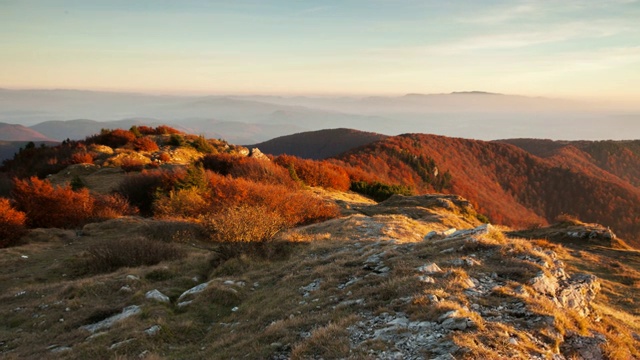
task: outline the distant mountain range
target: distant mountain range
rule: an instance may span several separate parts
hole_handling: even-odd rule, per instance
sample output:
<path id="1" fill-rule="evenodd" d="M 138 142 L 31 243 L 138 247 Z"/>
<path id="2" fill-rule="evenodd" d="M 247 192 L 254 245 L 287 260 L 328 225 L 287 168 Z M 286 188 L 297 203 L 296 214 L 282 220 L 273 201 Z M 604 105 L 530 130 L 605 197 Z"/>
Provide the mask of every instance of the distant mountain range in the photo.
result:
<path id="1" fill-rule="evenodd" d="M 0 141 L 46 141 L 55 142 L 56 140 L 41 133 L 36 130 L 21 125 L 2 123 L 0 121 Z"/>
<path id="2" fill-rule="evenodd" d="M 0 89 L 0 122 L 30 126 L 44 135 L 59 140 L 70 138 L 81 139 L 104 127 L 127 127 L 142 120 L 146 123 L 165 124 L 210 137 L 221 137 L 235 143 L 259 143 L 276 137 L 307 131 L 343 127 L 389 135 L 408 133 L 429 133 L 449 136 L 489 140 L 505 138 L 542 138 L 571 140 L 626 139 L 640 138 L 640 111 L 616 110 L 599 108 L 589 103 L 473 91 L 465 91 L 446 94 L 409 94 L 401 96 L 342 97 L 220 96 L 176 96 L 65 90 L 12 90 Z M 79 123 L 75 119 L 90 119 L 104 124 Z M 75 121 L 66 127 L 58 121 L 67 120 Z"/>

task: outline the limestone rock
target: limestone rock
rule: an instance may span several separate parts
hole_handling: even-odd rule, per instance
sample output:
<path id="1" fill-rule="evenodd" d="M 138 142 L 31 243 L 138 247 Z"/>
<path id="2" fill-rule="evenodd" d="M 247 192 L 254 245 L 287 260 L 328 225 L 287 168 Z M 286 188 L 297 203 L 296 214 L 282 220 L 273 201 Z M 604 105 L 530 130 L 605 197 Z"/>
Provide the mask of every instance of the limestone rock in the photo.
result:
<path id="1" fill-rule="evenodd" d="M 590 311 L 590 303 L 598 294 L 601 288 L 600 282 L 596 276 L 588 274 L 576 274 L 569 279 L 567 285 L 560 290 L 557 296 L 558 299 L 562 305 L 575 311 L 584 316 L 588 315 Z"/>
<path id="2" fill-rule="evenodd" d="M 195 294 L 199 293 L 203 291 L 209 286 L 209 282 L 205 283 L 203 283 L 196 286 L 184 292 L 179 296 L 178 301 L 185 297 L 186 296 Z"/>
<path id="3" fill-rule="evenodd" d="M 141 312 L 140 306 L 134 305 L 124 308 L 120 314 L 115 315 L 93 324 L 83 326 L 80 328 L 90 332 L 94 333 L 99 330 L 105 329 L 110 327 L 117 322 L 137 314 Z"/>
<path id="4" fill-rule="evenodd" d="M 558 289 L 558 283 L 556 278 L 550 277 L 541 272 L 535 278 L 531 279 L 530 284 L 534 290 L 542 294 L 553 296 L 555 296 Z"/>
<path id="5" fill-rule="evenodd" d="M 270 161 L 270 159 L 263 153 L 257 148 L 252 148 L 248 156 L 256 159 Z"/>
<path id="6" fill-rule="evenodd" d="M 158 301 L 158 302 L 169 303 L 170 301 L 169 297 L 163 294 L 163 293 L 156 289 L 149 291 L 145 294 L 145 298 L 148 299 Z"/>
<path id="7" fill-rule="evenodd" d="M 422 266 L 420 266 L 417 270 L 425 274 L 430 275 L 443 272 L 442 271 L 442 270 L 438 265 L 434 263 L 429 263 L 431 264 L 426 264 Z"/>

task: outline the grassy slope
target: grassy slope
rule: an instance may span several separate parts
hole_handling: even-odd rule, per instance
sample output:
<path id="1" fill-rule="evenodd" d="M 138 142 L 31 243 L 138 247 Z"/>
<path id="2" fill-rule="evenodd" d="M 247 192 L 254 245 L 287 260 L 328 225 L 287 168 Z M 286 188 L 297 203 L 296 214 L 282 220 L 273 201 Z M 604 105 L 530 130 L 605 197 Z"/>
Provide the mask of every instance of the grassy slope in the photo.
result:
<path id="1" fill-rule="evenodd" d="M 283 357 L 306 358 L 314 356 L 362 358 L 390 356 L 393 345 L 374 339 L 353 345 L 353 328 L 368 319 L 405 314 L 412 321 L 434 321 L 445 312 L 478 303 L 483 309 L 523 302 L 538 316 L 550 316 L 556 329 L 586 333 L 589 328 L 605 333 L 610 341 L 604 350 L 610 354 L 640 356 L 639 344 L 628 343 L 631 331 L 639 332 L 638 293 L 633 290 L 640 282 L 637 252 L 593 246 L 561 245 L 545 241 L 535 242 L 536 246 L 554 250 L 575 271 L 588 271 L 604 278 L 604 291 L 594 305 L 601 320 L 597 323 L 595 315 L 583 321 L 546 306 L 548 302 L 538 295 L 527 298 L 516 295 L 512 290 L 542 268 L 517 259 L 517 255 L 543 256 L 529 241 L 505 238 L 498 230 L 480 238 L 480 246 L 470 247 L 465 239 L 446 241 L 421 241 L 424 235 L 433 230 L 441 231 L 450 227 L 469 228 L 479 224 L 472 215 L 458 208 L 423 207 L 409 208 L 371 207 L 364 200 L 338 194 L 349 215 L 345 217 L 295 230 L 282 236 L 288 241 L 272 259 L 241 256 L 217 265 L 207 243 L 183 230 L 148 220 L 125 219 L 87 226 L 80 238 L 73 232 L 33 231 L 29 245 L 0 250 L 0 319 L 0 350 L 4 358 L 135 358 L 142 354 L 148 359 L 169 358 L 195 359 L 212 358 L 273 358 Z M 531 336 L 544 331 L 484 318 L 476 319 L 481 328 L 449 332 L 442 341 L 458 344 L 469 352 L 456 352 L 456 357 L 505 356 L 523 358 L 555 351 L 553 338 L 547 344 L 530 342 Z M 138 236 L 175 241 L 189 254 L 184 259 L 93 275 L 82 271 L 81 260 L 92 245 Z M 79 327 L 112 315 L 128 305 L 141 305 L 143 313 L 118 323 L 110 330 L 94 336 Z M 496 271 L 500 288 L 476 299 L 464 291 L 466 278 L 481 279 Z M 417 277 L 417 267 L 435 261 L 453 276 L 435 275 L 435 284 L 423 284 Z M 176 304 L 182 291 L 209 280 L 209 289 L 189 298 L 194 302 L 181 309 Z M 146 299 L 143 294 L 155 288 L 172 298 L 167 305 Z M 468 268 L 454 265 L 450 260 L 475 255 L 482 264 Z M 377 257 L 389 272 L 373 269 L 369 259 Z M 143 331 L 159 324 L 159 333 L 151 337 Z M 606 331 L 606 327 L 624 334 L 615 338 Z M 428 301 L 432 294 L 445 301 L 436 304 Z M 508 344 L 511 337 L 519 339 L 518 345 Z M 427 358 L 432 349 L 420 349 Z M 57 354 L 51 350 L 72 347 Z M 494 334 L 490 339 L 482 336 L 488 331 Z M 442 253 L 452 247 L 461 250 Z M 331 193 L 321 192 L 323 196 L 334 197 Z"/>

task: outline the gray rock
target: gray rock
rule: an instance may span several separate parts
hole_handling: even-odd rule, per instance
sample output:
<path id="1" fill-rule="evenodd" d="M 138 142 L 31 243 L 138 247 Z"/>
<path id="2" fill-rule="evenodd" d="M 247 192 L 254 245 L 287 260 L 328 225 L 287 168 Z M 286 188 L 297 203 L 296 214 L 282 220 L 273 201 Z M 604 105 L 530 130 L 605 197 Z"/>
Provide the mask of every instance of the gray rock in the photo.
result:
<path id="1" fill-rule="evenodd" d="M 426 264 L 422 266 L 420 266 L 417 270 L 421 272 L 429 275 L 438 273 L 442 272 L 442 270 L 438 265 L 434 263 L 429 263 L 431 264 Z"/>
<path id="2" fill-rule="evenodd" d="M 424 240 L 429 240 L 439 235 L 440 234 L 436 231 L 431 231 L 425 235 L 423 239 Z"/>
<path id="3" fill-rule="evenodd" d="M 207 283 L 203 283 L 191 288 L 188 290 L 184 292 L 179 296 L 178 301 L 185 297 L 186 296 L 195 294 L 199 293 L 203 291 L 208 287 L 210 283 L 206 282 Z"/>
<path id="4" fill-rule="evenodd" d="M 128 339 L 117 343 L 115 343 L 109 347 L 110 350 L 114 350 L 119 348 L 123 346 L 136 340 L 134 339 Z"/>
<path id="5" fill-rule="evenodd" d="M 149 328 L 144 331 L 148 336 L 155 336 L 161 329 L 162 328 L 158 325 L 155 325 Z"/>
<path id="6" fill-rule="evenodd" d="M 154 300 L 159 302 L 168 303 L 170 302 L 170 298 L 155 288 L 154 290 L 149 291 L 145 294 L 145 298 L 147 299 Z"/>
<path id="7" fill-rule="evenodd" d="M 303 297 L 309 297 L 311 292 L 315 291 L 319 289 L 322 281 L 322 279 L 315 279 L 313 282 L 307 285 L 300 288 L 300 291 L 303 292 Z"/>
<path id="8" fill-rule="evenodd" d="M 567 285 L 560 290 L 557 296 L 558 301 L 564 306 L 577 312 L 583 316 L 587 316 L 590 312 L 590 303 L 598 294 L 601 288 L 600 282 L 596 276 L 588 274 L 576 274 L 569 279 Z"/>
<path id="9" fill-rule="evenodd" d="M 488 234 L 492 229 L 493 231 L 493 226 L 490 224 L 484 224 L 472 229 L 459 230 L 447 235 L 448 238 L 455 238 L 474 235 L 475 236 Z"/>
<path id="10" fill-rule="evenodd" d="M 141 310 L 140 306 L 133 305 L 125 308 L 123 310 L 120 314 L 115 315 L 96 323 L 88 325 L 83 326 L 80 328 L 90 332 L 94 333 L 99 330 L 105 329 L 110 327 L 117 322 L 125 319 L 134 315 L 139 314 Z"/>
<path id="11" fill-rule="evenodd" d="M 421 275 L 417 277 L 421 282 L 426 283 L 435 283 L 435 279 L 434 278 L 430 276 Z"/>
<path id="12" fill-rule="evenodd" d="M 60 353 L 70 351 L 72 350 L 72 348 L 67 346 L 56 346 L 49 351 L 52 353 Z"/>
<path id="13" fill-rule="evenodd" d="M 441 233 L 444 236 L 449 236 L 454 234 L 458 231 L 457 230 L 456 228 L 451 228 L 446 230 Z"/>
<path id="14" fill-rule="evenodd" d="M 541 272 L 537 276 L 530 280 L 530 284 L 534 290 L 542 294 L 553 296 L 555 296 L 558 289 L 558 284 L 557 279 L 550 277 L 545 274 Z"/>
<path id="15" fill-rule="evenodd" d="M 451 330 L 463 330 L 467 329 L 468 325 L 467 326 L 468 320 L 467 318 L 449 318 L 444 321 L 441 324 L 443 328 Z"/>

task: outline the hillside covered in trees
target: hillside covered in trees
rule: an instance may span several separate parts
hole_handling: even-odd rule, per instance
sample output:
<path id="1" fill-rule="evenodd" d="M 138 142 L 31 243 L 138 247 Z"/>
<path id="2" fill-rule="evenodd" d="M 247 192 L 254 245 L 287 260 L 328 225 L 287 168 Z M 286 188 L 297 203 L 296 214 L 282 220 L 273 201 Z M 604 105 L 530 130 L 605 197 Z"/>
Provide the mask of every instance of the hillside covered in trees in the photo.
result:
<path id="1" fill-rule="evenodd" d="M 464 196 L 477 206 L 483 220 L 518 227 L 535 227 L 552 223 L 559 215 L 568 215 L 607 226 L 636 246 L 640 243 L 640 189 L 632 184 L 639 180 L 637 171 L 637 144 L 580 142 L 567 144 L 530 140 L 513 140 L 519 147 L 501 142 L 488 142 L 430 135 L 410 134 L 380 139 L 327 160 L 311 160 L 289 155 L 265 156 L 259 151 L 183 133 L 165 126 L 153 128 L 142 126 L 124 130 L 105 130 L 82 141 L 66 141 L 58 146 L 26 146 L 12 159 L 4 160 L 0 181 L 0 194 L 13 200 L 17 209 L 27 213 L 27 219 L 33 217 L 22 199 L 30 198 L 27 192 L 53 184 L 69 186 L 71 190 L 94 198 L 94 206 L 121 204 L 116 212 L 171 216 L 175 212 L 192 219 L 226 205 L 247 202 L 269 207 L 273 203 L 288 203 L 278 199 L 291 190 L 311 186 L 343 191 L 352 190 L 381 201 L 393 194 L 451 193 Z M 84 172 L 65 176 L 58 174 L 69 166 L 84 167 Z M 310 221 L 316 215 L 309 215 L 309 219 L 295 220 L 296 224 Z M 26 193 L 21 199 L 19 191 Z"/>
<path id="2" fill-rule="evenodd" d="M 420 191 L 440 191 L 462 195 L 472 201 L 492 222 L 521 227 L 529 227 L 547 224 L 562 214 L 572 215 L 587 221 L 600 223 L 610 227 L 636 245 L 640 244 L 640 189 L 605 169 L 617 169 L 618 174 L 633 181 L 636 167 L 626 170 L 614 160 L 618 157 L 610 156 L 598 166 L 590 164 L 582 166 L 570 157 L 560 158 L 542 158 L 510 144 L 417 134 L 409 134 L 393 137 L 354 149 L 331 160 L 338 164 L 346 164 L 381 177 L 383 181 L 408 185 Z M 621 156 L 625 159 L 635 160 L 631 151 L 624 150 Z"/>

